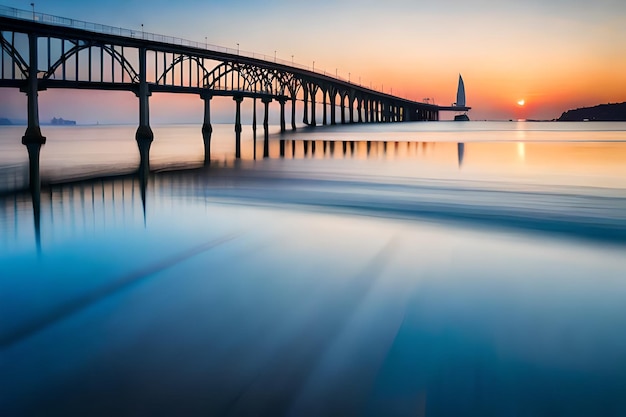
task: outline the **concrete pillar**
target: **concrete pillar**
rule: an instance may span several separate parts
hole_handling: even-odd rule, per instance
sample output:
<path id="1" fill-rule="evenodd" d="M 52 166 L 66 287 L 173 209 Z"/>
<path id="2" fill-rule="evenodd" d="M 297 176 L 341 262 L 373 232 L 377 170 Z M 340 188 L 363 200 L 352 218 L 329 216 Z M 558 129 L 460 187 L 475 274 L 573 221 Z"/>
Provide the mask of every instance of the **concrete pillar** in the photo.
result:
<path id="1" fill-rule="evenodd" d="M 42 145 L 46 143 L 46 138 L 42 136 L 39 123 L 38 104 L 38 87 L 37 68 L 38 58 L 37 41 L 38 39 L 36 35 L 32 33 L 28 35 L 29 39 L 29 69 L 26 87 L 23 91 L 27 94 L 28 120 L 27 128 L 21 142 L 28 147 L 29 144 L 37 144 Z"/>
<path id="2" fill-rule="evenodd" d="M 363 122 L 362 109 L 362 100 L 358 99 L 357 100 L 357 105 L 358 119 L 358 123 L 362 123 Z"/>
<path id="3" fill-rule="evenodd" d="M 341 114 L 341 124 L 345 124 L 346 120 L 345 115 L 345 97 L 341 95 L 340 94 L 341 106 L 340 104 Z"/>
<path id="4" fill-rule="evenodd" d="M 241 156 L 241 133 L 242 129 L 241 124 L 241 103 L 243 100 L 243 96 L 234 96 L 233 99 L 236 103 L 235 127 L 236 141 L 235 158 L 239 159 Z"/>
<path id="5" fill-rule="evenodd" d="M 151 94 L 146 79 L 146 48 L 142 47 L 139 50 L 139 90 L 137 94 L 139 101 L 139 126 L 136 133 L 136 141 L 145 141 L 152 142 L 154 136 L 149 123 L 149 97 Z"/>
<path id="6" fill-rule="evenodd" d="M 304 83 L 302 87 L 303 89 L 304 98 L 303 102 L 304 106 L 303 119 L 303 123 L 307 125 L 309 124 L 308 117 L 308 108 L 309 94 L 308 87 L 306 83 Z"/>
<path id="7" fill-rule="evenodd" d="M 253 131 L 256 131 L 257 120 L 256 107 L 256 103 L 257 99 L 256 96 L 253 100 L 253 114 L 252 127 Z"/>
<path id="8" fill-rule="evenodd" d="M 316 98 L 317 86 L 313 86 L 311 90 L 311 96 L 310 94 L 311 102 L 311 116 L 310 125 L 312 126 L 316 126 Z"/>
<path id="9" fill-rule="evenodd" d="M 333 91 L 331 97 L 330 95 L 331 118 L 330 116 L 331 121 L 331 125 L 336 125 L 336 93 Z"/>
<path id="10" fill-rule="evenodd" d="M 147 178 L 149 174 L 150 170 L 150 165 L 149 154 L 152 141 L 145 140 L 138 140 L 138 145 L 140 157 L 140 161 L 139 172 L 141 178 Z"/>
<path id="11" fill-rule="evenodd" d="M 354 101 L 352 97 L 350 95 L 349 98 L 349 121 L 351 124 L 354 123 Z"/>
<path id="12" fill-rule="evenodd" d="M 207 166 L 210 162 L 212 127 L 211 123 L 210 110 L 210 103 L 213 95 L 204 92 L 201 96 L 204 102 L 204 118 L 202 128 L 202 133 L 204 145 L 204 162 Z"/>
<path id="13" fill-rule="evenodd" d="M 323 97 L 323 118 L 322 123 L 323 125 L 327 125 L 327 103 L 326 90 L 324 89 L 322 89 Z"/>
<path id="14" fill-rule="evenodd" d="M 264 118 L 263 122 L 264 132 L 264 146 L 263 157 L 265 158 L 269 157 L 269 123 L 268 125 L 269 117 L 269 103 L 273 100 L 270 98 L 263 98 L 262 101 L 264 104 Z"/>
<path id="15" fill-rule="evenodd" d="M 296 125 L 295 121 L 296 117 L 296 95 L 294 94 L 291 99 L 292 103 L 291 125 L 292 129 L 292 130 L 296 130 Z"/>
<path id="16" fill-rule="evenodd" d="M 285 115 L 285 107 L 286 99 L 282 98 L 278 100 L 280 105 L 280 130 L 281 132 L 285 132 L 286 130 Z"/>

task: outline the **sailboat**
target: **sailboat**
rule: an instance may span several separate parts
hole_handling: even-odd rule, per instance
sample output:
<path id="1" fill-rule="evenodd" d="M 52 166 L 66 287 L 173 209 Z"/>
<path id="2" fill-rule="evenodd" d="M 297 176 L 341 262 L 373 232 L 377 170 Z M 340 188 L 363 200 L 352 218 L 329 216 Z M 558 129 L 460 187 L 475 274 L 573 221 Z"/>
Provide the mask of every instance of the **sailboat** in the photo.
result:
<path id="1" fill-rule="evenodd" d="M 465 109 L 466 105 L 465 90 L 464 83 L 461 75 L 459 73 L 459 79 L 457 93 L 457 98 L 455 104 L 454 102 L 454 107 L 457 107 Z M 457 121 L 470 121 L 466 111 L 464 113 L 455 115 L 454 120 Z"/>

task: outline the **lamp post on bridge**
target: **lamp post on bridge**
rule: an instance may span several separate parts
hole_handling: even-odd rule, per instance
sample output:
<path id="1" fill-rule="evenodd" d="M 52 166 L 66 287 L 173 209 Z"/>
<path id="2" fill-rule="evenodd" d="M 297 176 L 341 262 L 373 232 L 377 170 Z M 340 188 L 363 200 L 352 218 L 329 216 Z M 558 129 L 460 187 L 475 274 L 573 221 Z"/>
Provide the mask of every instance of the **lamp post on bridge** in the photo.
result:
<path id="1" fill-rule="evenodd" d="M 350 83 L 351 73 L 349 72 L 348 82 Z"/>
<path id="2" fill-rule="evenodd" d="M 35 4 L 36 3 L 32 2 L 30 4 L 32 8 L 33 17 L 33 21 L 35 21 Z"/>
<path id="3" fill-rule="evenodd" d="M 145 39 L 144 30 L 144 24 L 142 23 L 141 25 L 142 39 Z"/>
<path id="4" fill-rule="evenodd" d="M 240 44 L 239 43 L 235 44 L 237 45 L 237 55 L 239 55 L 240 48 L 239 50 L 240 47 Z"/>
<path id="5" fill-rule="evenodd" d="M 294 64 L 294 56 L 292 53 L 291 57 L 292 67 Z"/>
<path id="6" fill-rule="evenodd" d="M 205 36 L 205 49 L 208 49 L 208 42 L 207 38 L 209 37 Z"/>
<path id="7" fill-rule="evenodd" d="M 274 62 L 276 62 L 277 51 L 275 49 L 274 54 Z"/>
<path id="8" fill-rule="evenodd" d="M 315 72 L 315 61 L 313 61 L 312 71 Z"/>

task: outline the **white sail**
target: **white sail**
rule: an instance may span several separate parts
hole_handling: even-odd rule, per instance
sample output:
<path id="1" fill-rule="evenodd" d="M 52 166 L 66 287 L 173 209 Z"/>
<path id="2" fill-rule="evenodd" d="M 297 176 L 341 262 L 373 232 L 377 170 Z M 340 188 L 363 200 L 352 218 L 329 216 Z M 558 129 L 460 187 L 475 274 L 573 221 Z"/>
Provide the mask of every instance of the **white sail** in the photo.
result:
<path id="1" fill-rule="evenodd" d="M 458 84 L 457 97 L 455 105 L 458 107 L 465 107 L 466 105 L 465 92 L 464 83 L 462 78 L 460 74 L 459 75 L 459 80 Z"/>

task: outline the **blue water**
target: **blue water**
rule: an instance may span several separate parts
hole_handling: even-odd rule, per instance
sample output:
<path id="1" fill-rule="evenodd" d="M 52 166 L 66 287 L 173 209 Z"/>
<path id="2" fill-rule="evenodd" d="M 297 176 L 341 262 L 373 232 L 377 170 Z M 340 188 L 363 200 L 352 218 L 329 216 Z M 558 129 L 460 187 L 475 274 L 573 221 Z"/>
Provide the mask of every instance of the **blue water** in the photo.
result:
<path id="1" fill-rule="evenodd" d="M 16 127 L 0 131 L 0 415 L 42 415 L 501 416 L 626 416 L 626 214 L 626 124 L 473 123 L 420 123 L 316 129 L 270 135 L 270 158 L 262 158 L 262 133 L 254 150 L 251 128 L 243 136 L 242 160 L 235 161 L 232 126 L 215 126 L 210 165 L 204 166 L 199 126 L 157 126 L 151 154 L 152 173 L 142 188 L 133 127 L 46 128 L 48 142 L 42 151 L 39 217 L 28 188 L 27 158 Z M 286 140 L 286 156 L 280 157 L 279 140 Z"/>

